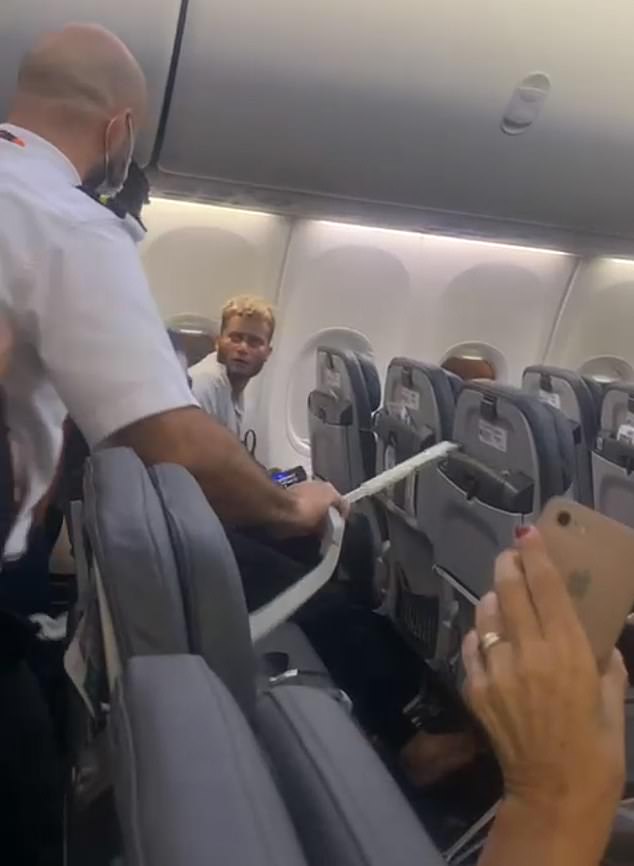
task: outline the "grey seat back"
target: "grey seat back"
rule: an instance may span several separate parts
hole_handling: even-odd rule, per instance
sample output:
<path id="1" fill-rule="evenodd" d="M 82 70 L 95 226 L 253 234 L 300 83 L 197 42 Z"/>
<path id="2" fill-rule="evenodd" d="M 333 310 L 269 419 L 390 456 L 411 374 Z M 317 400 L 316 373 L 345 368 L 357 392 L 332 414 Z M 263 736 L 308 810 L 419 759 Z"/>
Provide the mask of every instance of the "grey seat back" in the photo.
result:
<path id="1" fill-rule="evenodd" d="M 532 396 L 509 386 L 474 381 L 465 384 L 457 401 L 453 437 L 462 447 L 441 463 L 437 471 L 436 509 L 437 519 L 433 534 L 436 563 L 460 582 L 475 599 L 481 597 L 489 588 L 495 558 L 500 551 L 512 544 L 515 528 L 524 522 L 533 522 L 552 496 L 568 494 L 574 477 L 574 443 L 570 426 L 561 413 Z"/>
<path id="2" fill-rule="evenodd" d="M 403 358 L 396 358 L 391 361 L 387 373 L 383 405 L 375 417 L 375 428 L 377 435 L 377 467 L 379 471 L 392 467 L 438 442 L 450 437 L 452 432 L 455 404 L 455 394 L 448 374 L 439 367 Z M 425 483 L 420 474 L 395 486 L 389 497 L 392 504 L 401 511 L 415 519 L 417 511 L 416 489 Z"/>
<path id="3" fill-rule="evenodd" d="M 597 431 L 600 427 L 600 420 L 603 397 L 607 386 L 607 383 L 598 380 L 589 376 L 582 376 L 584 382 L 585 382 L 593 400 Z"/>
<path id="4" fill-rule="evenodd" d="M 228 866 L 306 866 L 297 835 L 254 735 L 228 691 L 200 657 L 183 655 L 132 658 L 120 680 L 111 718 L 111 729 L 115 792 L 124 848 L 125 866 Z"/>
<path id="5" fill-rule="evenodd" d="M 413 860 L 427 866 L 442 866 L 443 861 L 409 804 L 355 723 L 324 690 L 284 684 L 261 694 L 257 729 L 250 728 L 236 702 L 202 659 L 192 656 L 155 656 L 130 660 L 119 682 L 111 716 L 111 734 L 117 807 L 124 845 L 126 866 L 173 866 L 179 864 L 214 866 L 229 864 L 288 866 L 331 863 L 341 866 L 408 866 Z"/>
<path id="6" fill-rule="evenodd" d="M 96 452 L 88 463 L 85 481 L 86 530 L 100 574 L 122 665 L 133 656 L 193 652 L 201 655 L 223 680 L 246 712 L 251 712 L 255 698 L 255 659 L 250 640 L 248 619 L 239 572 L 222 526 L 192 476 L 180 466 L 160 466 L 147 469 L 132 450 L 117 448 Z"/>
<path id="7" fill-rule="evenodd" d="M 375 473 L 376 448 L 372 422 L 373 414 L 380 404 L 380 381 L 374 363 L 369 357 L 350 351 L 320 346 L 317 350 L 317 385 L 308 398 L 308 415 L 313 475 L 331 483 L 342 493 L 349 492 Z"/>
<path id="8" fill-rule="evenodd" d="M 92 463 L 85 493 L 91 512 L 89 535 L 100 540 L 93 553 L 99 560 L 115 633 L 124 632 L 120 697 L 113 720 L 119 809 L 129 862 L 134 863 L 302 863 L 295 840 L 253 738 L 253 731 L 269 753 L 287 808 L 292 811 L 309 864 L 321 866 L 324 851 L 332 856 L 332 862 L 360 866 L 405 866 L 417 850 L 434 866 L 441 862 L 421 825 L 348 714 L 345 699 L 322 677 L 308 679 L 318 687 L 306 688 L 296 676 L 285 677 L 273 688 L 269 682 L 256 699 L 251 644 L 241 636 L 239 596 L 225 593 L 236 563 L 227 569 L 222 547 L 215 538 L 213 552 L 206 549 L 205 538 L 214 537 L 209 508 L 189 475 L 175 466 L 160 467 L 146 473 L 150 483 L 143 488 L 142 501 L 126 506 L 120 495 L 127 487 L 120 473 L 125 470 L 135 484 L 135 456 L 123 449 L 99 453 Z M 160 608 L 165 618 L 174 598 L 182 597 L 174 627 L 191 650 L 201 646 L 208 656 L 203 660 L 160 658 L 160 634 L 145 631 L 144 606 L 129 593 L 142 591 L 164 597 Z M 160 564 L 149 571 L 161 575 L 162 584 L 147 582 L 147 552 Z M 368 829 L 381 826 L 382 816 L 393 830 L 391 840 Z M 241 803 L 245 826 L 242 840 L 234 806 Z M 148 658 L 135 657 L 135 647 L 149 647 Z M 131 573 L 129 550 L 140 551 L 133 561 L 139 573 Z M 163 570 L 165 562 L 177 572 L 172 582 Z M 162 557 L 164 543 L 173 551 L 173 559 Z M 231 697 L 210 670 L 210 666 L 229 688 Z M 153 515 L 141 525 L 137 511 Z M 285 786 L 291 781 L 299 786 L 294 792 Z M 366 785 L 372 787 L 374 796 L 368 800 Z"/>
<path id="9" fill-rule="evenodd" d="M 598 416 L 594 393 L 584 378 L 576 373 L 559 368 L 544 366 L 531 366 L 526 369 L 523 375 L 522 386 L 523 390 L 536 396 L 544 402 L 561 411 L 571 423 L 575 448 L 575 475 L 573 483 L 573 496 L 580 502 L 590 507 L 594 505 L 591 457 L 598 431 Z"/>
<path id="10" fill-rule="evenodd" d="M 433 551 L 428 529 L 435 508 L 434 491 L 436 468 L 431 464 L 385 493 L 384 501 L 390 538 L 390 576 L 387 600 L 387 608 L 394 622 L 410 641 L 414 641 L 424 657 L 430 659 L 436 657 L 439 614 L 439 594 L 440 582 L 433 572 Z M 451 438 L 455 407 L 455 390 L 450 375 L 439 367 L 403 358 L 395 358 L 389 365 L 386 381 L 384 402 L 375 419 L 377 435 L 377 467 L 379 471 L 390 468 L 441 441 Z"/>
<path id="11" fill-rule="evenodd" d="M 279 787 L 299 834 L 310 866 L 410 866 L 413 862 L 425 866 L 441 866 L 444 862 L 417 817 L 381 761 L 355 723 L 325 692 L 303 686 L 282 686 L 263 693 L 259 703 L 259 735 L 273 762 Z"/>
<path id="12" fill-rule="evenodd" d="M 634 525 L 634 385 L 622 384 L 615 384 L 607 387 L 603 398 L 599 433 L 592 459 L 595 494 L 595 505 L 597 510 L 633 528 Z"/>

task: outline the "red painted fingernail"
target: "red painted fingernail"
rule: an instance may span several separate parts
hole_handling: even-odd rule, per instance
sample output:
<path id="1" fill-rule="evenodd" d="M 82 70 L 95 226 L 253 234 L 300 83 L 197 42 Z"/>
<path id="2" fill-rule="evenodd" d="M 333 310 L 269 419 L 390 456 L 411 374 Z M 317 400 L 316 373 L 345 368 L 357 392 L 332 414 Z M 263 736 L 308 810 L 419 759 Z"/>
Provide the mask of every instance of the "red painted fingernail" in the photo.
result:
<path id="1" fill-rule="evenodd" d="M 532 527 L 528 526 L 517 526 L 514 531 L 515 537 L 518 541 L 523 538 L 531 532 Z"/>

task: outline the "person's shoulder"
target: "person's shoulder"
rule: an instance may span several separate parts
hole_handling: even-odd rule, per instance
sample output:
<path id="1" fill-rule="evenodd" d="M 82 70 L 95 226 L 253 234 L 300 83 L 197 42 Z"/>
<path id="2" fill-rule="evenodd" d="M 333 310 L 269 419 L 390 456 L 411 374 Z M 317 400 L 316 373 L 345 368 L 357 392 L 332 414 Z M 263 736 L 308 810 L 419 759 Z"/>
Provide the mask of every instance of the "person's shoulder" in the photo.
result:
<path id="1" fill-rule="evenodd" d="M 119 218 L 107 208 L 77 187 L 67 184 L 56 184 L 49 186 L 39 183 L 37 171 L 29 177 L 21 177 L 11 172 L 0 169 L 0 206 L 11 208 L 12 213 L 21 215 L 25 224 L 33 228 L 35 234 L 39 227 L 50 236 L 57 229 L 61 229 L 63 236 L 68 239 L 73 237 L 75 232 L 80 231 L 111 239 L 113 242 L 130 243 L 130 235 Z"/>
<path id="2" fill-rule="evenodd" d="M 221 392 L 226 389 L 226 385 L 220 376 L 209 371 L 204 370 L 194 371 L 189 370 L 189 374 L 192 381 L 192 389 L 196 392 Z"/>
<path id="3" fill-rule="evenodd" d="M 203 359 L 190 367 L 188 371 L 192 378 L 196 377 L 201 378 L 207 377 L 211 380 L 216 380 L 220 378 L 222 371 L 218 361 L 216 351 L 204 357 Z"/>

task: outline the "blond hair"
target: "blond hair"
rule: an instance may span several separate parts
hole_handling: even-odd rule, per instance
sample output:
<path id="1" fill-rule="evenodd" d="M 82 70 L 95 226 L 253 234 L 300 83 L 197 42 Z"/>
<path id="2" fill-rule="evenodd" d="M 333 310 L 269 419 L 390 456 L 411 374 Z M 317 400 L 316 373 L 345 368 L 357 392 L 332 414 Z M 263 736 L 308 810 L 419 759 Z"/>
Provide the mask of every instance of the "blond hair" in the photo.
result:
<path id="1" fill-rule="evenodd" d="M 269 341 L 274 333 L 276 324 L 274 310 L 272 306 L 265 300 L 255 296 L 244 295 L 230 299 L 224 306 L 221 313 L 221 331 L 224 331 L 226 325 L 230 318 L 237 316 L 258 319 L 268 326 L 270 332 Z"/>

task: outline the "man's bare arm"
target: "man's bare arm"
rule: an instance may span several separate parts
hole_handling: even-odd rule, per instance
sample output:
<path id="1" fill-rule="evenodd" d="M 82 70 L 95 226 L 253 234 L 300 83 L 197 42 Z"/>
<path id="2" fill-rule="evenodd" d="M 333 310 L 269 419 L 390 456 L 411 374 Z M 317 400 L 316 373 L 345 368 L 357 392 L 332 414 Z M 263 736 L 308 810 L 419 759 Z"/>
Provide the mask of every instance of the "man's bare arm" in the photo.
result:
<path id="1" fill-rule="evenodd" d="M 329 506 L 342 507 L 341 498 L 330 485 L 319 483 L 300 485 L 289 492 L 272 483 L 266 474 L 251 458 L 236 437 L 198 408 L 191 406 L 170 411 L 138 421 L 113 435 L 108 443 L 132 448 L 146 464 L 171 463 L 182 465 L 196 478 L 211 505 L 224 522 L 246 526 L 266 526 L 281 534 L 298 535 L 319 531 Z"/>

